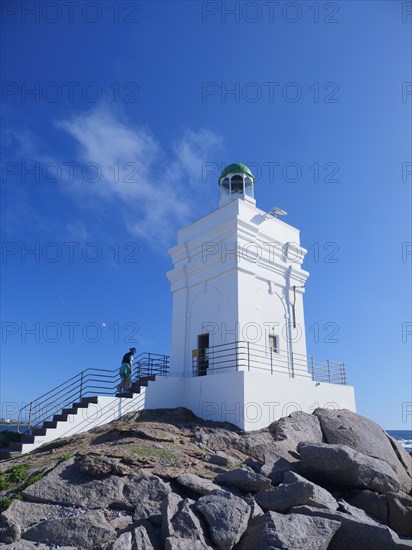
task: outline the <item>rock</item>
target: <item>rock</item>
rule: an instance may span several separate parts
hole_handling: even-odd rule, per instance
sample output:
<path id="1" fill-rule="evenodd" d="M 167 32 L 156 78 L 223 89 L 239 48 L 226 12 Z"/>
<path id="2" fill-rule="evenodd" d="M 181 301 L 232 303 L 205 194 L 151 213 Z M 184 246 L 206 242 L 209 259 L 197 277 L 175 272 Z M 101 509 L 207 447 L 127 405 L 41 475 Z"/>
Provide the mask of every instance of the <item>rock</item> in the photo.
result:
<path id="1" fill-rule="evenodd" d="M 384 460 L 393 466 L 399 477 L 400 483 L 404 488 L 405 492 L 409 492 L 412 481 L 398 455 L 401 455 L 403 460 L 409 464 L 408 468 L 410 472 L 412 471 L 411 464 L 411 458 L 406 456 L 390 438 L 382 428 L 372 421 L 360 415 L 346 409 L 334 411 L 326 409 L 316 409 L 314 413 L 319 419 L 324 438 L 327 443 L 347 445 L 353 449 L 368 456 Z M 394 450 L 394 445 L 398 450 Z"/>
<path id="2" fill-rule="evenodd" d="M 411 497 L 402 497 L 396 494 L 389 493 L 386 495 L 389 509 L 389 527 L 395 531 L 399 535 L 407 537 L 412 537 L 412 501 Z"/>
<path id="3" fill-rule="evenodd" d="M 278 484 L 282 482 L 283 478 L 284 472 L 295 469 L 294 464 L 285 459 L 275 452 L 265 453 L 265 462 L 261 467 L 259 473 L 271 479 L 273 483 Z"/>
<path id="4" fill-rule="evenodd" d="M 210 463 L 222 466 L 232 466 L 239 463 L 240 461 L 228 455 L 223 451 L 217 451 L 213 453 L 208 453 L 205 458 L 206 461 Z"/>
<path id="5" fill-rule="evenodd" d="M 312 506 L 322 508 L 329 508 L 335 511 L 338 507 L 338 503 L 329 492 L 317 485 L 292 472 L 286 472 L 284 478 L 285 483 L 262 492 L 258 493 L 255 497 L 258 504 L 265 510 L 269 510 L 279 512 L 284 512 L 298 506 L 306 504 Z"/>
<path id="6" fill-rule="evenodd" d="M 127 529 L 133 522 L 132 516 L 128 515 L 121 515 L 123 516 L 119 516 L 112 519 L 108 519 L 109 524 L 115 529 L 118 531 L 123 531 Z"/>
<path id="7" fill-rule="evenodd" d="M 196 540 L 200 544 L 199 548 L 210 548 L 208 542 L 203 534 L 204 528 L 202 524 L 204 520 L 199 518 L 196 513 L 194 506 L 195 502 L 189 499 L 182 499 L 175 494 L 171 493 L 165 499 L 162 506 L 162 534 L 165 540 L 169 539 L 169 547 L 185 547 L 190 548 L 190 543 L 193 544 Z"/>
<path id="8" fill-rule="evenodd" d="M 298 444 L 303 441 L 310 442 L 322 442 L 324 441 L 320 423 L 318 418 L 316 416 L 299 411 L 296 411 L 291 413 L 288 417 L 283 417 L 269 425 L 268 429 L 276 441 L 287 440 L 291 448 L 296 448 Z"/>
<path id="9" fill-rule="evenodd" d="M 221 488 L 211 480 L 203 478 L 194 474 L 184 473 L 179 476 L 176 480 L 179 484 L 188 489 L 202 496 L 206 495 L 215 490 L 219 490 Z"/>
<path id="10" fill-rule="evenodd" d="M 171 493 L 163 500 L 161 508 L 162 520 L 162 535 L 164 539 L 173 535 L 174 535 L 173 528 L 171 524 L 172 519 L 178 511 L 179 505 L 183 500 L 180 496 L 174 493 Z"/>
<path id="11" fill-rule="evenodd" d="M 215 480 L 220 483 L 230 487 L 234 487 L 244 492 L 258 492 L 271 487 L 271 481 L 266 477 L 257 473 L 242 469 L 234 469 L 236 470 L 231 470 L 217 476 Z"/>
<path id="12" fill-rule="evenodd" d="M 194 507 L 200 511 L 205 518 L 209 526 L 212 538 L 219 550 L 231 550 L 240 539 L 247 527 L 251 511 L 250 507 L 245 501 L 229 492 L 223 491 L 217 491 L 205 496 L 199 498 Z"/>
<path id="13" fill-rule="evenodd" d="M 137 417 L 139 422 L 162 422 L 173 425 L 179 424 L 183 424 L 183 425 L 192 423 L 197 424 L 201 424 L 203 421 L 192 412 L 191 410 L 184 407 L 178 407 L 176 408 L 152 409 L 143 409 L 135 413 L 130 413 L 130 416 L 134 416 Z M 124 419 L 128 419 L 128 415 L 125 415 Z"/>
<path id="14" fill-rule="evenodd" d="M 110 474 L 125 475 L 130 473 L 129 467 L 124 464 L 120 463 L 118 459 L 91 453 L 93 454 L 82 456 L 76 459 L 75 463 L 80 472 L 87 475 L 95 477 L 103 477 Z"/>
<path id="15" fill-rule="evenodd" d="M 133 532 L 136 545 L 135 547 L 140 550 L 156 550 L 149 536 L 147 529 L 143 525 L 136 527 Z"/>
<path id="16" fill-rule="evenodd" d="M 103 479 L 92 479 L 87 475 L 79 471 L 74 464 L 74 458 L 60 464 L 46 476 L 28 487 L 22 493 L 23 497 L 28 501 L 51 503 L 70 506 L 79 506 L 91 509 L 99 509 L 108 507 L 114 503 L 124 503 L 123 490 L 125 483 L 125 478 L 121 478 L 117 476 L 113 476 Z"/>
<path id="17" fill-rule="evenodd" d="M 21 539 L 17 542 L 14 542 L 12 546 L 4 544 L 0 544 L 0 549 L 5 550 L 50 550 L 51 546 L 48 544 L 43 544 L 29 541 Z M 79 550 L 79 547 L 67 546 L 58 546 L 59 550 Z"/>
<path id="18" fill-rule="evenodd" d="M 20 539 L 21 535 L 21 530 L 20 526 L 14 519 L 9 517 L 7 518 L 2 515 L 0 519 L 0 542 L 8 544 L 12 543 Z"/>
<path id="19" fill-rule="evenodd" d="M 251 510 L 250 520 L 251 520 L 258 517 L 263 515 L 265 513 L 264 512 L 253 497 L 244 497 L 245 502 L 250 506 Z"/>
<path id="20" fill-rule="evenodd" d="M 151 521 L 145 520 L 141 520 L 135 525 L 135 529 L 133 530 L 134 538 L 137 543 L 133 545 L 133 549 L 141 550 L 164 550 L 164 544 L 161 535 L 160 528 L 154 527 Z"/>
<path id="21" fill-rule="evenodd" d="M 66 507 L 55 505 L 40 504 L 22 501 L 18 500 L 14 500 L 6 511 L 2 513 L 2 517 L 9 521 L 13 521 L 19 525 L 20 529 L 24 532 L 27 528 L 40 522 L 45 519 L 50 520 L 70 516 L 77 515 L 80 509 L 73 507 Z M 82 512 L 85 510 L 80 510 Z"/>
<path id="22" fill-rule="evenodd" d="M 213 547 L 209 546 L 205 546 L 202 542 L 198 541 L 183 539 L 176 538 L 174 537 L 170 537 L 165 540 L 165 544 L 164 549 L 167 550 L 213 550 Z"/>
<path id="23" fill-rule="evenodd" d="M 92 547 L 103 543 L 115 538 L 118 533 L 109 525 L 102 511 L 92 511 L 79 516 L 52 520 L 43 522 L 27 530 L 23 535 L 24 539 L 36 542 L 46 543 L 52 545 L 60 545 L 67 544 L 79 547 Z"/>
<path id="24" fill-rule="evenodd" d="M 283 515 L 272 511 L 266 513 L 255 521 L 242 538 L 238 546 L 238 550 L 253 550 L 260 549 L 269 550 L 276 549 L 301 550 L 326 550 L 335 533 L 337 532 L 340 526 L 340 522 L 329 519 L 306 517 L 296 514 Z"/>
<path id="25" fill-rule="evenodd" d="M 360 490 L 354 496 L 345 497 L 345 501 L 351 505 L 364 511 L 368 514 L 382 523 L 388 525 L 388 508 L 386 494 L 377 493 L 367 490 Z"/>
<path id="26" fill-rule="evenodd" d="M 412 457 L 410 453 L 395 439 L 385 432 L 389 440 L 396 455 L 410 477 L 412 478 Z"/>
<path id="27" fill-rule="evenodd" d="M 115 540 L 111 542 L 104 546 L 104 550 L 131 550 L 133 541 L 132 533 L 130 531 L 122 534 Z M 147 550 L 151 550 L 149 546 Z M 143 548 L 140 545 L 139 548 Z"/>
<path id="28" fill-rule="evenodd" d="M 94 454 L 90 454 L 88 455 L 79 457 L 75 462 L 76 466 L 78 467 L 79 471 L 85 474 L 93 476 L 100 477 L 110 474 L 113 470 L 116 462 L 114 459 Z"/>
<path id="29" fill-rule="evenodd" d="M 412 498 L 408 497 L 402 497 L 398 494 L 394 493 L 379 494 L 367 490 L 360 491 L 355 495 L 346 499 L 350 504 L 365 511 L 366 513 L 387 525 L 399 535 L 407 537 L 412 537 Z"/>
<path id="30" fill-rule="evenodd" d="M 72 506 L 78 506 L 90 509 L 100 509 L 118 506 L 130 509 L 135 509 L 135 520 L 143 518 L 147 514 L 152 515 L 156 510 L 160 512 L 161 502 L 171 488 L 159 478 L 143 472 L 121 477 L 113 475 L 100 479 L 96 479 L 79 471 L 72 458 L 59 465 L 46 476 L 29 487 L 22 492 L 24 498 L 28 501 L 51 503 Z"/>
<path id="31" fill-rule="evenodd" d="M 163 501 L 171 491 L 170 486 L 164 482 L 158 477 L 141 471 L 139 474 L 129 477 L 129 484 L 124 486 L 124 495 L 126 502 L 135 506 L 133 520 L 137 521 L 141 519 L 146 519 L 151 516 L 160 515 L 161 506 Z"/>
<path id="32" fill-rule="evenodd" d="M 206 448 L 207 444 L 208 438 L 203 429 L 202 428 L 198 428 L 194 434 L 194 439 L 198 444 L 200 448 Z"/>
<path id="33" fill-rule="evenodd" d="M 261 473 L 260 470 L 262 466 L 262 464 L 258 461 L 251 457 L 246 458 L 243 463 L 246 467 L 247 466 L 257 473 Z"/>
<path id="34" fill-rule="evenodd" d="M 409 547 L 402 543 L 397 535 L 389 528 L 375 521 L 364 513 L 360 510 L 353 515 L 347 512 L 324 510 L 306 506 L 294 508 L 294 514 L 301 514 L 313 517 L 319 517 L 337 521 L 342 525 L 334 536 L 330 546 L 332 550 L 363 550 L 371 548 L 375 550 L 407 550 Z M 362 512 L 362 516 L 357 513 Z"/>
<path id="35" fill-rule="evenodd" d="M 144 426 L 140 426 L 136 427 L 131 430 L 127 430 L 127 433 L 129 436 L 138 437 L 154 441 L 167 442 L 174 442 L 176 437 L 174 431 L 171 426 L 168 432 L 167 431 L 158 426 L 152 425 L 148 425 Z"/>
<path id="36" fill-rule="evenodd" d="M 312 478 L 321 482 L 335 484 L 343 487 L 364 488 L 380 492 L 397 492 L 399 488 L 399 480 L 397 475 L 390 465 L 385 461 L 362 454 L 345 445 L 318 443 L 302 443 L 297 446 L 301 456 L 300 471 Z"/>
<path id="37" fill-rule="evenodd" d="M 362 510 L 349 504 L 349 503 L 342 499 L 338 501 L 339 506 L 338 511 L 340 512 L 344 512 L 355 518 L 365 522 L 373 524 L 377 522 Z"/>

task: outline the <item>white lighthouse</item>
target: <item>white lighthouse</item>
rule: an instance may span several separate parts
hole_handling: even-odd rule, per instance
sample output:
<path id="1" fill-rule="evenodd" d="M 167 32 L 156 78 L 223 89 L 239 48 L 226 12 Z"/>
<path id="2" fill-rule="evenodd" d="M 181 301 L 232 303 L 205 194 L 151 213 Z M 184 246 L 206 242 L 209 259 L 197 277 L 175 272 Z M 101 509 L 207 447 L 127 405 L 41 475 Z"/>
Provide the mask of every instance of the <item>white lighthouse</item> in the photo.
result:
<path id="1" fill-rule="evenodd" d="M 179 231 L 177 245 L 169 251 L 175 268 L 168 272 L 173 297 L 172 338 L 169 376 L 158 378 L 152 392 L 148 392 L 146 406 L 185 406 L 203 418 L 231 422 L 246 430 L 258 429 L 296 409 L 311 413 L 316 407 L 345 408 L 355 410 L 354 390 L 346 382 L 345 365 L 331 362 L 320 363 L 307 355 L 305 332 L 303 299 L 308 272 L 301 268 L 306 252 L 300 245 L 299 230 L 284 222 L 278 215 L 286 213 L 279 209 L 267 213 L 257 208 L 254 196 L 255 179 L 247 166 L 237 163 L 226 167 L 219 178 L 220 202 L 217 209 Z"/>

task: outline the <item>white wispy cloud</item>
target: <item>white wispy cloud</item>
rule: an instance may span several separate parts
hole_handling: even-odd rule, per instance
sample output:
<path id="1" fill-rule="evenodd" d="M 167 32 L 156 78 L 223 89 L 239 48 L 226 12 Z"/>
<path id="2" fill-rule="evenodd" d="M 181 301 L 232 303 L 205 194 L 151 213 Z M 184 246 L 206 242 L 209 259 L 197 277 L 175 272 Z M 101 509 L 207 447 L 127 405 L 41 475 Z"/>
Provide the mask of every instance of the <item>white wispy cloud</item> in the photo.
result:
<path id="1" fill-rule="evenodd" d="M 155 247 L 164 249 L 174 242 L 177 228 L 190 221 L 198 199 L 202 198 L 202 203 L 212 196 L 205 183 L 202 184 L 202 167 L 204 162 L 210 161 L 211 155 L 222 145 L 222 137 L 207 129 L 183 131 L 181 139 L 171 145 L 172 155 L 168 155 L 148 129 L 135 127 L 110 110 L 100 108 L 85 114 L 78 115 L 66 120 L 59 121 L 56 126 L 63 130 L 75 140 L 78 161 L 83 164 L 94 163 L 101 169 L 101 178 L 93 183 L 81 179 L 77 180 L 68 188 L 73 199 L 81 201 L 87 197 L 100 202 L 116 201 L 122 206 L 118 210 L 118 215 L 123 216 L 124 222 L 131 233 L 145 240 Z"/>

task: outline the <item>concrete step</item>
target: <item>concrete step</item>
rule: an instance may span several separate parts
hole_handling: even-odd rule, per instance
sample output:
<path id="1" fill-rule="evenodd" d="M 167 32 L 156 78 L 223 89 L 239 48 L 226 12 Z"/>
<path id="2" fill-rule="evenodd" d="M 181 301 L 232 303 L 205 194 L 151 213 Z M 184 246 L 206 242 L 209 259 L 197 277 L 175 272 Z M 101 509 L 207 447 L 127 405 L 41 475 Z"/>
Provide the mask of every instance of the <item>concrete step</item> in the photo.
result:
<path id="1" fill-rule="evenodd" d="M 60 413 L 62 414 L 57 414 L 53 416 L 53 421 L 66 421 L 68 417 L 68 414 L 64 414 Z"/>
<path id="2" fill-rule="evenodd" d="M 57 426 L 57 421 L 46 421 L 44 422 L 43 423 L 43 428 L 47 428 L 45 429 L 52 428 L 56 428 Z"/>
<path id="3" fill-rule="evenodd" d="M 62 414 L 70 415 L 71 414 L 76 414 L 77 411 L 78 410 L 72 407 L 70 408 L 66 408 L 62 410 Z"/>
<path id="4" fill-rule="evenodd" d="M 92 403 L 97 404 L 98 402 L 98 396 L 92 396 L 88 397 L 84 397 L 81 399 L 81 403 Z"/>
<path id="5" fill-rule="evenodd" d="M 46 435 L 47 429 L 45 428 L 35 428 L 34 430 L 33 428 L 32 435 L 34 436 L 38 436 L 36 435 L 42 436 Z"/>
<path id="6" fill-rule="evenodd" d="M 151 381 L 155 381 L 156 377 L 156 375 L 147 375 L 149 376 L 144 376 L 137 379 L 135 383 L 140 385 L 141 386 L 148 386 L 148 382 Z"/>
<path id="7" fill-rule="evenodd" d="M 76 402 L 74 403 L 73 403 L 72 407 L 78 410 L 78 409 L 83 408 L 87 408 L 89 404 L 88 402 Z"/>
<path id="8" fill-rule="evenodd" d="M 133 398 L 134 395 L 132 391 L 123 392 L 119 392 L 115 394 L 116 397 L 123 398 Z"/>
<path id="9" fill-rule="evenodd" d="M 134 393 L 140 393 L 141 391 L 141 385 L 135 383 L 131 385 L 129 389 Z"/>
<path id="10" fill-rule="evenodd" d="M 22 434 L 21 441 L 23 443 L 34 443 L 35 437 L 34 435 L 24 434 L 23 436 Z"/>

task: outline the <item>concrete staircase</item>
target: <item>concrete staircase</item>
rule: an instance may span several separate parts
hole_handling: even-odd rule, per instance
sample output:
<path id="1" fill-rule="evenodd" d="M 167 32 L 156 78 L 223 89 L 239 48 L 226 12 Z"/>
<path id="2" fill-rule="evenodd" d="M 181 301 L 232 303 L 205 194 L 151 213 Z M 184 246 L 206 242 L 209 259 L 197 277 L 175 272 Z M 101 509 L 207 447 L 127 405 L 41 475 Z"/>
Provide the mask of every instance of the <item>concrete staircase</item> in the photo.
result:
<path id="1" fill-rule="evenodd" d="M 30 452 L 45 444 L 61 438 L 88 431 L 96 427 L 120 418 L 127 413 L 144 409 L 146 389 L 150 382 L 155 382 L 156 375 L 147 375 L 135 380 L 128 391 L 117 393 L 113 396 L 103 395 L 84 397 L 67 408 L 63 408 L 60 413 L 54 415 L 51 420 L 45 420 L 42 424 L 35 427 L 28 433 L 22 435 L 20 442 L 12 442 L 9 448 L 0 450 L 1 458 L 7 458 Z"/>

